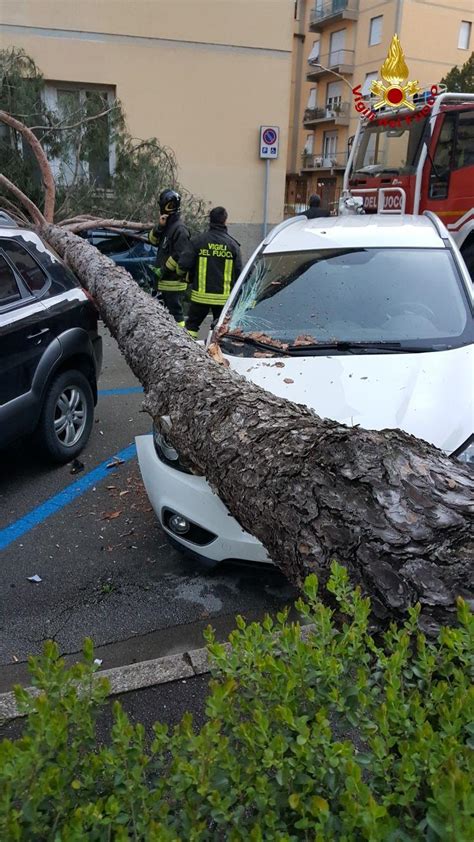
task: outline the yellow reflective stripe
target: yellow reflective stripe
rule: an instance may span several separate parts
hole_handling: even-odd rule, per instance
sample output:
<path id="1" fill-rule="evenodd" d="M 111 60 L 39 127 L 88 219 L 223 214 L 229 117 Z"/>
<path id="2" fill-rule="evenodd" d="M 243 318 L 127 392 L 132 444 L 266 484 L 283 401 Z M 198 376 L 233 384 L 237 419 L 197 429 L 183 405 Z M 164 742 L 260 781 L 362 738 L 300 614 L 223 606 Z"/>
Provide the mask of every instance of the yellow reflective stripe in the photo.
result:
<path id="1" fill-rule="evenodd" d="M 222 305 L 226 303 L 228 297 L 226 294 L 206 293 L 201 293 L 196 290 L 192 290 L 191 295 L 191 300 L 197 303 L 208 304 Z"/>
<path id="2" fill-rule="evenodd" d="M 184 270 L 182 269 L 178 266 L 176 270 L 176 274 L 180 277 L 186 276 L 187 274 L 187 270 Z"/>
<path id="3" fill-rule="evenodd" d="M 185 282 L 177 280 L 158 280 L 158 290 L 165 292 L 168 291 L 186 291 L 187 285 Z"/>
<path id="4" fill-rule="evenodd" d="M 204 294 L 206 290 L 207 266 L 207 262 L 208 258 L 200 256 L 198 263 L 198 287 L 199 293 Z"/>
<path id="5" fill-rule="evenodd" d="M 224 288 L 223 293 L 226 297 L 226 299 L 230 295 L 232 279 L 233 269 L 233 259 L 225 259 L 224 278 Z"/>
<path id="6" fill-rule="evenodd" d="M 173 271 L 177 270 L 178 266 L 178 264 L 176 260 L 171 256 L 169 256 L 165 264 L 166 268 L 167 268 Z"/>
<path id="7" fill-rule="evenodd" d="M 158 241 L 158 240 L 155 236 L 151 230 L 148 235 L 149 242 L 154 245 L 157 245 Z"/>

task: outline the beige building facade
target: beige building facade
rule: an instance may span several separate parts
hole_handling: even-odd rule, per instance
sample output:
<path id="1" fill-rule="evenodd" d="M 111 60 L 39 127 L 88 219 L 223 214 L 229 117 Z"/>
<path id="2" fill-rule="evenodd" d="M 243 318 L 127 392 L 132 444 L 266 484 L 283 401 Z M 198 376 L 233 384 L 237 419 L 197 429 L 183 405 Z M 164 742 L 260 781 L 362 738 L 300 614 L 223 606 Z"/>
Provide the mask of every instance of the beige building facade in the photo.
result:
<path id="1" fill-rule="evenodd" d="M 259 126 L 266 124 L 280 127 L 280 156 L 270 164 L 268 212 L 269 224 L 282 220 L 285 184 L 292 40 L 292 0 L 95 0 L 0 0 L 0 45 L 22 47 L 35 60 L 48 82 L 47 92 L 52 104 L 72 85 L 81 90 L 101 89 L 122 101 L 131 135 L 139 138 L 156 137 L 176 152 L 181 184 L 210 203 L 226 205 L 233 234 L 242 242 L 245 255 L 262 237 L 265 164 L 259 157 Z"/>
<path id="2" fill-rule="evenodd" d="M 352 88 L 358 85 L 368 94 L 371 80 L 380 77 L 380 67 L 385 59 L 393 35 L 398 33 L 410 73 L 410 79 L 417 79 L 422 86 L 438 83 L 454 65 L 464 65 L 474 48 L 474 0 L 298 0 L 295 6 L 293 59 L 292 66 L 292 93 L 294 105 L 290 113 L 289 142 L 287 162 L 286 214 L 301 210 L 312 193 L 319 193 L 324 204 L 333 208 L 339 197 L 351 142 L 359 118 L 354 108 Z"/>

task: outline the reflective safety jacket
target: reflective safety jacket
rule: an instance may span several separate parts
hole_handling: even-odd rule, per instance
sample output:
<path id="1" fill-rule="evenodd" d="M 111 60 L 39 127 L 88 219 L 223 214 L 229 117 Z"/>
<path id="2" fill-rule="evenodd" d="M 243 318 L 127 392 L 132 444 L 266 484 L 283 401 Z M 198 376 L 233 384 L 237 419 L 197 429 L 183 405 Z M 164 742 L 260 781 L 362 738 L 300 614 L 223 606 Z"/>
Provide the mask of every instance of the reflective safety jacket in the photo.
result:
<path id="1" fill-rule="evenodd" d="M 187 284 L 185 277 L 186 273 L 178 269 L 178 262 L 184 253 L 189 244 L 189 231 L 181 219 L 179 214 L 173 214 L 167 221 L 166 225 L 162 228 L 156 227 L 149 233 L 148 238 L 150 243 L 158 247 L 156 266 L 154 271 L 158 281 L 157 286 L 160 292 L 177 292 L 186 290 Z"/>
<path id="2" fill-rule="evenodd" d="M 189 278 L 191 285 L 191 301 L 198 303 L 212 305 L 224 305 L 229 297 L 230 292 L 242 269 L 242 262 L 239 243 L 229 235 L 226 225 L 211 224 L 209 230 L 191 240 L 183 256 L 179 261 L 179 270 L 189 273 Z"/>

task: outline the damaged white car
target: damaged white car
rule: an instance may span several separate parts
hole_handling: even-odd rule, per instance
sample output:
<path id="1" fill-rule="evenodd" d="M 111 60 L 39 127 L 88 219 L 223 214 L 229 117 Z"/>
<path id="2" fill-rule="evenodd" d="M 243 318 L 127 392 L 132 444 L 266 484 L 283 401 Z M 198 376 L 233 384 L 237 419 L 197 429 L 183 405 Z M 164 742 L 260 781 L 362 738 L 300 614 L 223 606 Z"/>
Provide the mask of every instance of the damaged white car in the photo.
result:
<path id="1" fill-rule="evenodd" d="M 219 323 L 227 326 L 217 340 L 232 368 L 264 389 L 314 409 L 320 416 L 369 429 L 400 428 L 474 465 L 474 409 L 473 290 L 469 274 L 449 233 L 434 215 L 421 216 L 369 215 L 307 220 L 304 216 L 289 220 L 273 230 L 245 267 Z M 212 566 L 226 560 L 271 561 L 260 542 L 242 529 L 203 477 L 191 474 L 180 464 L 179 453 L 166 441 L 166 418 L 158 432 L 137 438 L 138 459 L 150 501 L 165 532 L 176 546 Z M 269 365 L 269 354 L 281 363 Z"/>

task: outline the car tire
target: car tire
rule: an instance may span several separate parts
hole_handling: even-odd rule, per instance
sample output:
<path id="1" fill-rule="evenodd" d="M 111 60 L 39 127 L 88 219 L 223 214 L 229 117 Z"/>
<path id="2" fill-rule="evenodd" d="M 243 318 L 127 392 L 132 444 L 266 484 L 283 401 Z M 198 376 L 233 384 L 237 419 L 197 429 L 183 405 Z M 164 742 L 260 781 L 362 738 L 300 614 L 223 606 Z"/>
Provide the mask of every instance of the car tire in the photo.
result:
<path id="1" fill-rule="evenodd" d="M 58 463 L 69 462 L 79 454 L 88 441 L 92 427 L 94 412 L 94 401 L 91 385 L 85 376 L 78 370 L 70 370 L 60 374 L 52 381 L 47 390 L 36 434 L 36 438 L 40 446 L 52 460 Z"/>

